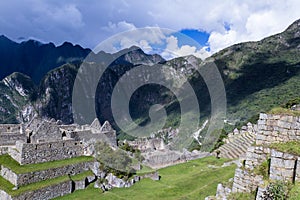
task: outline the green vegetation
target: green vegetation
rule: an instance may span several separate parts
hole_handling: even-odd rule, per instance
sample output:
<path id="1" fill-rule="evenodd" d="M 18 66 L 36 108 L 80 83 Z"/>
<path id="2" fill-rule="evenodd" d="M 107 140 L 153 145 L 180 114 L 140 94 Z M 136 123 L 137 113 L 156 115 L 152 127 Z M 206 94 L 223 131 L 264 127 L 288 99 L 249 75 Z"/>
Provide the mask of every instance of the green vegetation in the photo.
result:
<path id="1" fill-rule="evenodd" d="M 157 181 L 153 181 L 149 179 L 144 179 L 129 188 L 115 188 L 103 194 L 100 189 L 96 189 L 91 186 L 85 190 L 77 191 L 71 194 L 57 199 L 66 200 L 70 199 L 75 200 L 87 199 L 91 200 L 95 199 L 107 199 L 111 200 L 126 199 L 138 200 L 149 199 L 166 199 L 170 200 L 175 199 L 203 199 L 207 196 L 216 194 L 215 193 L 218 182 L 224 182 L 233 177 L 236 166 L 232 165 L 228 167 L 221 167 L 224 162 L 229 160 L 223 159 L 217 159 L 213 157 L 209 157 L 200 159 L 169 167 L 158 170 L 161 180 Z M 214 168 L 208 166 L 214 164 Z"/>
<path id="2" fill-rule="evenodd" d="M 284 200 L 288 198 L 288 194 L 290 189 L 291 189 L 291 183 L 287 183 L 282 181 L 275 181 L 277 182 L 273 182 L 268 185 L 266 191 L 263 192 L 263 200 L 270 200 L 268 199 L 277 200 Z"/>
<path id="3" fill-rule="evenodd" d="M 23 186 L 20 186 L 17 190 L 9 191 L 5 191 L 7 192 L 13 196 L 17 196 L 25 192 L 29 191 L 33 191 L 46 187 L 53 185 L 54 185 L 65 182 L 70 180 L 68 176 L 67 175 L 52 179 L 48 179 L 44 181 L 38 182 Z"/>
<path id="4" fill-rule="evenodd" d="M 129 157 L 127 153 L 124 150 L 118 149 L 115 150 L 110 147 L 110 145 L 105 142 L 99 142 L 95 145 L 95 149 L 97 153 L 96 159 L 102 164 L 102 170 L 112 173 L 120 178 L 124 177 L 125 176 L 130 176 L 132 172 L 133 174 L 133 168 L 132 170 L 131 166 L 133 162 L 133 159 Z"/>
<path id="5" fill-rule="evenodd" d="M 272 160 L 268 159 L 267 160 L 263 162 L 263 163 L 259 165 L 254 168 L 253 172 L 258 175 L 262 175 L 265 181 L 266 180 L 269 178 L 269 174 L 270 162 Z"/>
<path id="6" fill-rule="evenodd" d="M 72 180 L 75 181 L 83 180 L 85 177 L 89 176 L 93 176 L 94 175 L 92 171 L 88 170 L 88 171 L 83 172 L 79 174 L 72 176 L 71 177 Z"/>
<path id="7" fill-rule="evenodd" d="M 0 189 L 9 192 L 7 191 L 12 191 L 12 188 L 14 188 L 14 185 L 5 179 L 1 176 L 0 177 Z"/>
<path id="8" fill-rule="evenodd" d="M 293 154 L 300 155 L 300 141 L 288 141 L 290 142 L 278 143 L 274 143 L 270 145 L 269 146 L 269 147 L 279 151 Z"/>
<path id="9" fill-rule="evenodd" d="M 300 183 L 296 183 L 291 189 L 289 193 L 289 198 L 287 199 L 292 200 L 299 200 L 300 198 Z"/>
<path id="10" fill-rule="evenodd" d="M 295 111 L 285 108 L 280 107 L 276 107 L 272 109 L 268 112 L 271 114 L 276 114 L 285 115 L 283 114 L 287 115 L 296 116 L 300 116 L 300 111 Z"/>
<path id="11" fill-rule="evenodd" d="M 94 158 L 90 156 L 82 156 L 68 159 L 41 163 L 24 165 L 20 165 L 18 162 L 13 159 L 7 154 L 0 156 L 0 165 L 2 165 L 10 169 L 16 173 L 18 174 L 31 172 L 38 171 L 46 170 L 47 169 L 61 167 L 74 164 L 85 162 L 94 161 Z"/>
<path id="12" fill-rule="evenodd" d="M 255 193 L 231 193 L 228 198 L 228 200 L 254 200 L 256 196 L 255 197 Z"/>
<path id="13" fill-rule="evenodd" d="M 227 134 L 225 130 L 223 129 L 222 129 L 219 134 L 220 135 L 212 150 L 212 151 L 216 149 L 217 149 L 224 144 L 224 141 L 223 141 L 226 137 L 227 139 Z"/>
<path id="14" fill-rule="evenodd" d="M 14 187 L 14 185 L 9 182 L 2 177 L 0 175 L 0 189 L 4 190 L 5 191 L 9 194 L 13 196 L 17 196 L 25 192 L 30 191 L 34 191 L 42 188 L 61 183 L 71 180 L 75 181 L 82 180 L 86 177 L 94 174 L 90 171 L 87 171 L 73 176 L 69 176 L 67 175 L 51 179 L 47 179 L 47 180 L 34 183 L 23 186 L 21 186 L 16 190 L 12 190 Z"/>

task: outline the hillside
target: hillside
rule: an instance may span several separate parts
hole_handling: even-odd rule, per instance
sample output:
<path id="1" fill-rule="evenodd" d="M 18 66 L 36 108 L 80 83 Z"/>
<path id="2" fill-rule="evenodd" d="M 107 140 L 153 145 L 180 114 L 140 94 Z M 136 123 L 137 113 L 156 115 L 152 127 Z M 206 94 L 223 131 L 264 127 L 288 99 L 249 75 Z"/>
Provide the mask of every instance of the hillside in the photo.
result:
<path id="1" fill-rule="evenodd" d="M 228 107 L 227 119 L 231 122 L 241 124 L 251 118 L 255 119 L 256 114 L 269 110 L 275 106 L 283 104 L 289 100 L 298 97 L 300 89 L 299 83 L 300 77 L 299 73 L 300 67 L 300 21 L 297 20 L 283 32 L 256 42 L 248 42 L 234 45 L 221 51 L 206 59 L 205 62 L 215 62 L 221 73 L 225 84 Z M 15 43 L 2 36 L 0 41 L 8 43 L 11 49 L 18 47 L 18 51 L 23 52 L 23 57 L 16 56 L 15 62 L 22 62 L 22 60 L 33 60 L 37 62 L 44 63 L 40 60 L 36 61 L 32 58 L 41 59 L 50 63 L 42 70 L 47 70 L 47 74 L 41 78 L 44 71 L 37 76 L 31 73 L 31 69 L 35 69 L 32 64 L 26 71 L 32 78 L 33 90 L 33 98 L 26 98 L 16 102 L 9 101 L 15 94 L 20 95 L 15 88 L 10 88 L 10 92 L 3 84 L 0 94 L 7 97 L 0 102 L 2 116 L 1 123 L 15 122 L 37 113 L 44 117 L 58 119 L 66 123 L 73 122 L 71 106 L 71 97 L 74 80 L 80 63 L 73 62 L 54 68 L 63 63 L 56 62 L 59 57 L 70 58 L 83 56 L 90 51 L 68 43 L 56 48 L 52 44 L 43 45 L 33 41 L 24 42 L 20 44 Z M 140 48 L 132 47 L 131 49 L 124 50 L 115 54 L 100 52 L 92 57 L 98 62 L 109 59 L 116 59 L 109 66 L 101 79 L 97 89 L 96 104 L 97 114 L 101 121 L 110 120 L 114 125 L 110 105 L 110 98 L 114 87 L 120 77 L 128 71 L 140 65 L 146 66 L 161 63 L 179 70 L 182 75 L 187 75 L 200 103 L 201 117 L 208 118 L 210 111 L 210 100 L 207 88 L 202 78 L 185 64 L 189 61 L 195 62 L 199 67 L 203 64 L 201 60 L 192 56 L 177 58 L 166 62 L 159 55 L 147 55 Z M 161 103 L 167 110 L 168 118 L 166 127 L 179 125 L 180 107 L 173 93 L 161 86 L 151 84 L 141 88 L 133 95 L 130 106 L 133 118 L 142 124 L 149 123 L 148 109 L 151 105 Z M 41 56 L 24 54 L 27 50 L 19 46 L 30 46 L 36 48 L 55 49 L 49 54 L 40 50 Z M 23 110 L 27 108 L 28 111 L 25 116 L 20 117 L 17 108 Z M 147 77 L 147 69 L 141 75 L 142 79 Z M 3 64 L 8 62 L 4 57 L 0 59 Z M 173 83 L 175 87 L 180 87 L 180 83 Z M 40 78 L 40 84 L 33 84 Z M 165 78 L 171 75 L 165 72 Z M 18 71 L 11 66 L 10 70 Z M 72 51 L 65 50 L 68 46 Z M 65 63 L 71 59 L 64 59 Z"/>
<path id="2" fill-rule="evenodd" d="M 92 51 L 89 49 L 85 49 L 78 45 L 74 45 L 68 42 L 66 42 L 59 46 L 56 46 L 52 43 L 44 44 L 34 40 L 30 40 L 19 43 L 13 41 L 1 34 L 0 39 L 0 62 L 1 60 L 0 80 L 14 72 L 18 72 L 23 73 L 31 77 L 33 81 L 37 84 L 39 84 L 40 80 L 45 76 L 47 72 L 66 63 L 76 63 L 81 61 Z"/>

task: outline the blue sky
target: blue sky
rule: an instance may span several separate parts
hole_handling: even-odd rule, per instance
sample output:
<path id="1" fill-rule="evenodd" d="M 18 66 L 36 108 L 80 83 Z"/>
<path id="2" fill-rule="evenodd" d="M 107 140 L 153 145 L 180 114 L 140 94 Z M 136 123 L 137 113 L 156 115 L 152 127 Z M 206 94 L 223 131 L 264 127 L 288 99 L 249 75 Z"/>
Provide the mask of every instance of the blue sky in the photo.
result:
<path id="1" fill-rule="evenodd" d="M 59 46 L 65 41 L 69 41 L 75 44 L 79 44 L 84 47 L 93 48 L 110 37 L 121 32 L 146 27 L 159 27 L 173 30 L 173 34 L 151 38 L 151 35 L 143 34 L 144 38 L 138 37 L 140 41 L 131 41 L 144 47 L 155 46 L 174 48 L 171 50 L 182 54 L 192 54 L 199 55 L 204 52 L 207 56 L 233 44 L 246 41 L 255 41 L 282 31 L 290 24 L 300 18 L 300 0 L 288 0 L 284 1 L 278 0 L 271 1 L 235 0 L 228 1 L 216 0 L 207 1 L 201 0 L 152 0 L 146 1 L 124 0 L 115 0 L 105 1 L 91 0 L 87 1 L 81 0 L 11 0 L 9 1 L 0 1 L 0 35 L 5 35 L 13 40 L 33 38 L 45 43 L 52 42 Z M 197 41 L 197 45 L 193 48 L 193 42 L 189 43 L 177 37 L 178 33 L 182 33 Z M 128 41 L 123 40 L 120 48 L 130 45 Z M 164 46 L 159 42 L 164 41 Z"/>

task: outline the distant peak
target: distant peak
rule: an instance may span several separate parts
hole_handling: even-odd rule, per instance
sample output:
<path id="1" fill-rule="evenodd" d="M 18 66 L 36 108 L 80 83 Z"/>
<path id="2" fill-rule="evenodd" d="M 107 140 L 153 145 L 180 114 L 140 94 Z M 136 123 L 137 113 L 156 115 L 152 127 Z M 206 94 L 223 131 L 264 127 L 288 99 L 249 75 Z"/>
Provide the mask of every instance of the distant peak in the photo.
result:
<path id="1" fill-rule="evenodd" d="M 69 42 L 64 42 L 63 44 L 58 47 L 68 46 L 73 47 L 73 44 Z"/>
<path id="2" fill-rule="evenodd" d="M 296 31 L 294 30 L 298 31 L 300 28 L 300 19 L 297 20 L 290 25 L 286 30 L 287 31 Z"/>
<path id="3" fill-rule="evenodd" d="M 131 51 L 138 50 L 143 50 L 139 47 L 134 45 L 129 48 L 127 49 Z"/>
<path id="4" fill-rule="evenodd" d="M 4 35 L 0 35 L 0 39 L 3 40 L 4 40 L 13 41 L 11 40 L 7 37 Z"/>

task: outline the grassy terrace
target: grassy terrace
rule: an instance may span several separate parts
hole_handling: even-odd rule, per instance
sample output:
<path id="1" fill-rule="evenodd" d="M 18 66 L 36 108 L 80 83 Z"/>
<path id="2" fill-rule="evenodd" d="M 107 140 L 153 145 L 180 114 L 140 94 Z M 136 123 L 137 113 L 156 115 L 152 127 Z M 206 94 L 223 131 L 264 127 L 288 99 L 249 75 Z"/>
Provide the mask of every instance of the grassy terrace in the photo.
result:
<path id="1" fill-rule="evenodd" d="M 76 191 L 72 194 L 57 198 L 57 200 L 80 200 L 84 199 L 95 200 L 101 199 L 106 200 L 133 199 L 131 200 L 162 199 L 174 200 L 183 199 L 203 199 L 207 196 L 211 195 L 215 195 L 216 189 L 218 183 L 227 181 L 234 176 L 235 164 L 228 167 L 221 167 L 224 162 L 229 161 L 225 159 L 217 159 L 213 157 L 208 157 L 206 158 L 200 159 L 168 167 L 158 170 L 161 180 L 157 181 L 153 181 L 150 179 L 144 179 L 129 188 L 116 188 L 104 193 L 99 189 L 95 189 L 92 185 L 87 188 L 88 189 Z"/>
<path id="2" fill-rule="evenodd" d="M 275 143 L 268 146 L 271 148 L 282 152 L 298 155 L 300 155 L 300 141 L 289 141 L 291 142 L 279 143 Z"/>
<path id="3" fill-rule="evenodd" d="M 56 168 L 79 163 L 93 161 L 94 159 L 93 157 L 87 156 L 82 156 L 68 159 L 56 161 L 52 161 L 43 163 L 31 164 L 25 165 L 21 165 L 16 161 L 9 156 L 10 155 L 5 154 L 0 156 L 0 165 L 2 165 L 10 169 L 16 173 L 19 174 L 37 171 L 40 171 L 52 168 Z"/>
<path id="4" fill-rule="evenodd" d="M 90 171 L 86 171 L 82 173 L 72 176 L 71 177 L 72 180 L 75 181 L 83 180 L 85 177 L 94 175 L 92 171 L 88 170 Z"/>
<path id="5" fill-rule="evenodd" d="M 300 111 L 296 111 L 280 107 L 276 107 L 272 109 L 267 113 L 273 114 L 284 115 L 299 116 L 300 116 Z"/>
<path id="6" fill-rule="evenodd" d="M 43 181 L 19 187 L 20 188 L 16 190 L 12 190 L 12 188 L 15 186 L 0 176 L 0 189 L 4 190 L 5 191 L 12 196 L 17 196 L 25 192 L 30 191 L 38 190 L 39 189 L 53 185 L 54 185 L 65 182 L 70 180 L 70 177 L 67 175 L 59 177 L 58 178 L 50 179 Z M 79 180 L 83 180 L 86 177 L 93 174 L 91 171 L 87 171 L 80 174 L 73 176 L 71 176 L 71 180 L 75 181 Z"/>

